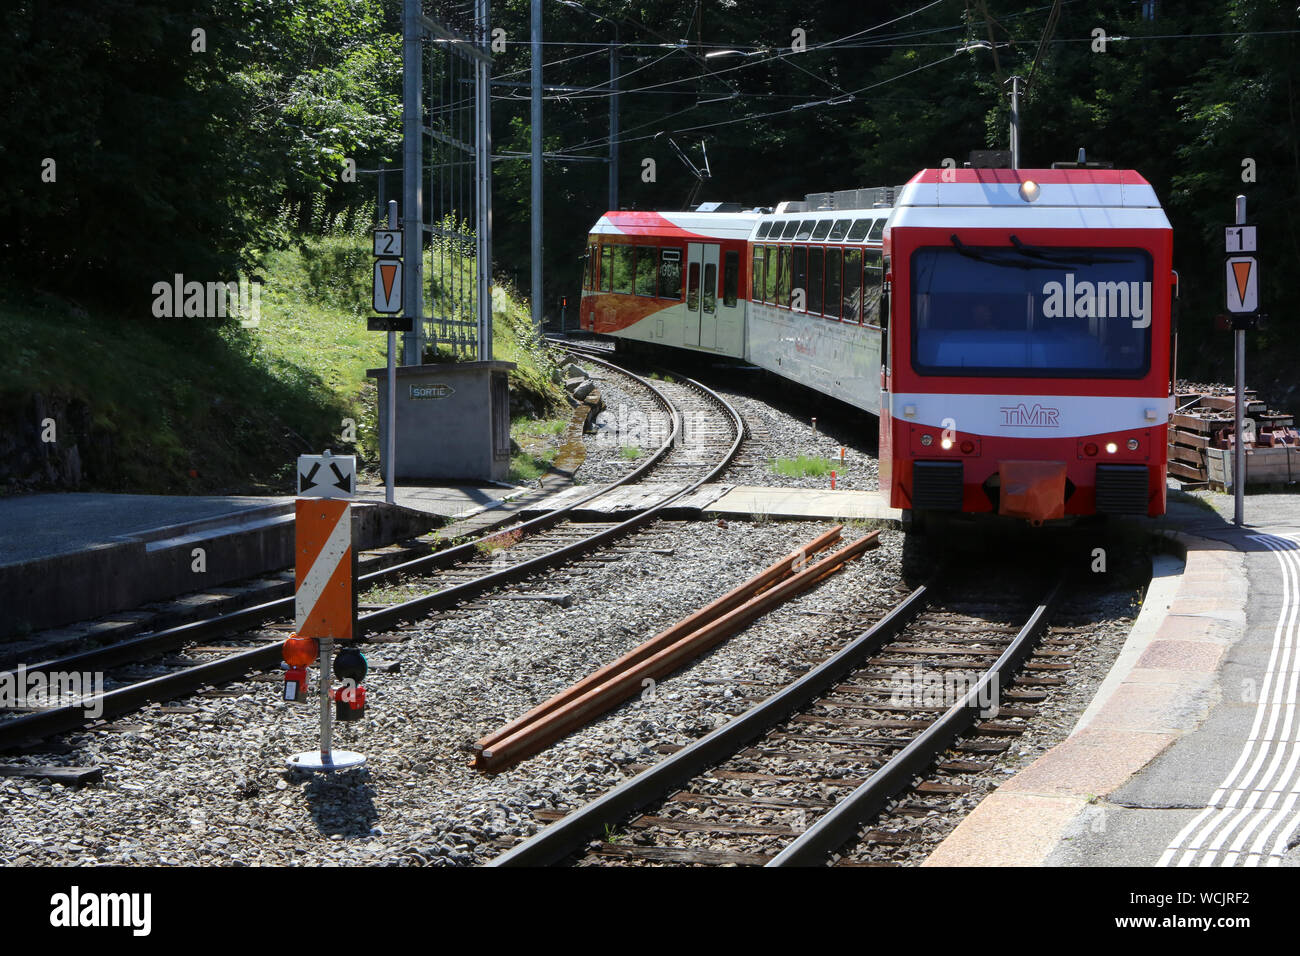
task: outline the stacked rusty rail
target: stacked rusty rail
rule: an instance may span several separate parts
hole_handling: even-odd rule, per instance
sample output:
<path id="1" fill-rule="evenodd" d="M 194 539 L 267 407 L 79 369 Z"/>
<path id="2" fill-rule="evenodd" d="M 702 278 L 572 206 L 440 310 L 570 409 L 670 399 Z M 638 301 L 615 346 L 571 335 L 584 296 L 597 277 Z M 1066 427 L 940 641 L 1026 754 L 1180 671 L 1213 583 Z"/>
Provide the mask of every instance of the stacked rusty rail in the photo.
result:
<path id="1" fill-rule="evenodd" d="M 1232 450 L 1235 446 L 1235 397 L 1230 387 L 1218 385 L 1184 385 L 1180 386 L 1168 431 L 1168 468 L 1171 475 L 1186 483 L 1211 485 L 1223 488 L 1231 486 Z M 1245 394 L 1245 420 L 1243 442 L 1246 453 L 1247 483 L 1292 482 L 1300 478 L 1300 438 L 1294 426 L 1294 417 L 1289 413 L 1269 409 L 1251 390 Z"/>
<path id="2" fill-rule="evenodd" d="M 798 549 L 738 587 L 476 743 L 472 767 L 490 771 L 502 770 L 536 753 L 636 694 L 646 679 L 660 679 L 726 639 L 778 605 L 807 590 L 877 543 L 879 531 L 872 532 L 811 565 L 808 558 L 839 541 L 843 526 L 838 526 Z"/>

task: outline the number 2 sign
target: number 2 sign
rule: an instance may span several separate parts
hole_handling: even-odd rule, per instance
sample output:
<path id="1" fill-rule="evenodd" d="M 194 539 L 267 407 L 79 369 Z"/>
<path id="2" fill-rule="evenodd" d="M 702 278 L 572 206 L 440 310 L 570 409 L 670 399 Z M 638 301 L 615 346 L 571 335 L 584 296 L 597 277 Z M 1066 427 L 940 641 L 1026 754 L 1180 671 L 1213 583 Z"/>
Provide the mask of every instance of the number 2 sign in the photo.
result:
<path id="1" fill-rule="evenodd" d="M 401 258 L 403 254 L 403 231 L 399 229 L 381 229 L 373 231 L 373 256 L 383 258 Z"/>

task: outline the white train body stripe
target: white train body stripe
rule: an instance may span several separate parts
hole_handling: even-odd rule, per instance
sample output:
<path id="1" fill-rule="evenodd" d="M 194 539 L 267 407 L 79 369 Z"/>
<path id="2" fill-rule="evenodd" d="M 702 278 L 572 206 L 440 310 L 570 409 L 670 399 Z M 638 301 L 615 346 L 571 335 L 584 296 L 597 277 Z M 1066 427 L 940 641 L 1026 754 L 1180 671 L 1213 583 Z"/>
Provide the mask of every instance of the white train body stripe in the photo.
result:
<path id="1" fill-rule="evenodd" d="M 1153 187 L 1146 183 L 1039 183 L 1039 197 L 1031 203 L 1019 196 L 1019 182 L 987 182 L 979 183 L 912 182 L 905 186 L 897 201 L 897 206 L 971 206 L 975 207 L 1006 206 L 1024 209 L 1052 207 L 1102 207 L 1112 209 L 1127 207 L 1144 207 L 1159 209 L 1160 205 Z"/>
<path id="2" fill-rule="evenodd" d="M 936 428 L 955 427 L 959 433 L 1014 438 L 1071 438 L 1165 425 L 1173 408 L 1173 398 L 1153 397 L 1003 394 L 899 393 L 889 395 L 889 412 L 895 420 Z"/>
<path id="3" fill-rule="evenodd" d="M 1021 207 L 985 207 L 973 206 L 943 207 L 925 206 L 897 207 L 887 229 L 892 234 L 904 228 L 942 228 L 950 231 L 985 228 L 1114 230 L 1119 229 L 1172 229 L 1163 210 L 1146 208 L 1054 207 L 1034 209 L 1023 203 Z"/>

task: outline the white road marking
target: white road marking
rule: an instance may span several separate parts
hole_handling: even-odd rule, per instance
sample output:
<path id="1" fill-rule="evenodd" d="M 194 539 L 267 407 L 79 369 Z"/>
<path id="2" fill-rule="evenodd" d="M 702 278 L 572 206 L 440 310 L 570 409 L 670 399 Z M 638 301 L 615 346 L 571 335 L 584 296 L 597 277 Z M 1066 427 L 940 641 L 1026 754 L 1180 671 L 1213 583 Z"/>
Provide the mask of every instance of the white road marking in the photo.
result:
<path id="1" fill-rule="evenodd" d="M 1279 562 L 1282 581 L 1282 604 L 1252 726 L 1237 761 L 1213 795 L 1207 807 L 1182 829 L 1160 857 L 1158 866 L 1280 865 L 1292 834 L 1300 827 L 1300 773 L 1300 726 L 1297 722 L 1297 690 L 1300 685 L 1300 632 L 1296 626 L 1300 610 L 1300 544 L 1294 538 L 1265 534 L 1250 537 L 1274 552 Z M 1280 829 L 1277 838 L 1268 846 L 1269 838 Z"/>

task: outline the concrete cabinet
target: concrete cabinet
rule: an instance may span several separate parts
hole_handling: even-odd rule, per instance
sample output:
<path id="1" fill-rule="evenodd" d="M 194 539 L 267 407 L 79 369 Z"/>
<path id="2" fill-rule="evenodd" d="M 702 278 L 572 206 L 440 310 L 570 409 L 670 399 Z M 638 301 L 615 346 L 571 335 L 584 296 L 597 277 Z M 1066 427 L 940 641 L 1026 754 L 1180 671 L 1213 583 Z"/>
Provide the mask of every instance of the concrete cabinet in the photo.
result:
<path id="1" fill-rule="evenodd" d="M 510 457 L 510 431 L 508 374 L 515 363 L 495 361 L 398 366 L 396 370 L 396 482 L 508 480 Z M 386 470 L 388 422 L 387 368 L 367 370 L 368 376 L 377 379 L 381 459 Z"/>

